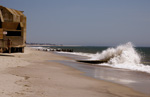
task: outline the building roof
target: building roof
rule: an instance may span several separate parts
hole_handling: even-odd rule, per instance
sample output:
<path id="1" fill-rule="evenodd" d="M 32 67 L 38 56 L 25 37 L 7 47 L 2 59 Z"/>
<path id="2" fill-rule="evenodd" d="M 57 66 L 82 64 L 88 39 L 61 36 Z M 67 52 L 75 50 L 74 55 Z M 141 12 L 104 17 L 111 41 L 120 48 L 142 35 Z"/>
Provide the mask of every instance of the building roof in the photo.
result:
<path id="1" fill-rule="evenodd" d="M 9 11 L 12 15 L 19 16 L 25 16 L 23 13 L 23 11 L 20 11 L 13 9 L 5 7 L 4 7 L 0 5 L 0 9 L 4 8 Z"/>

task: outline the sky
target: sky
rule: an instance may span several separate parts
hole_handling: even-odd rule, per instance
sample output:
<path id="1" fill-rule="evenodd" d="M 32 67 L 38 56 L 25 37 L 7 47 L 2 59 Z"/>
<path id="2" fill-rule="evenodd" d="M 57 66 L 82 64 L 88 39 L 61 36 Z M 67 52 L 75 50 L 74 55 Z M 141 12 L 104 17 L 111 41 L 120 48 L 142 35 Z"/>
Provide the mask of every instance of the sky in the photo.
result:
<path id="1" fill-rule="evenodd" d="M 126 43 L 127 42 L 132 42 L 136 46 L 150 46 L 150 0 L 0 0 L 0 5 L 10 8 L 19 10 L 24 11 L 24 13 L 27 17 L 27 42 L 46 43 L 59 44 L 68 45 L 72 45 L 95 46 L 114 46 Z"/>

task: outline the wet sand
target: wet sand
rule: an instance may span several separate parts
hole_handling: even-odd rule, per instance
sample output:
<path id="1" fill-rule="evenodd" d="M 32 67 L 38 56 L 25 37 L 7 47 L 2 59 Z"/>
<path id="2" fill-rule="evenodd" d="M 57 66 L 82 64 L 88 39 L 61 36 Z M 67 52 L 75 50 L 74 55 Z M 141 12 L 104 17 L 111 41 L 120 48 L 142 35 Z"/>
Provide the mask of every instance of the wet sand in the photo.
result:
<path id="1" fill-rule="evenodd" d="M 150 95 L 150 75 L 149 73 L 134 71 L 124 69 L 120 69 L 104 66 L 99 66 L 95 64 L 91 64 L 75 62 L 71 61 L 56 61 L 58 62 L 68 66 L 70 66 L 74 68 L 83 72 L 84 72 L 84 75 L 88 76 L 101 80 L 103 80 L 119 84 L 127 86 L 133 89 L 142 93 L 144 93 Z"/>
<path id="2" fill-rule="evenodd" d="M 11 54 L 11 58 L 10 56 L 0 56 L 0 76 L 1 76 L 0 80 L 1 84 L 0 91 L 0 96 L 3 97 L 150 97 L 150 95 L 143 94 L 135 91 L 130 88 L 117 84 L 101 80 L 99 80 L 83 75 L 83 72 L 80 71 L 68 66 L 66 66 L 60 63 L 59 63 L 55 61 L 59 61 L 72 60 L 72 59 L 58 55 L 51 53 L 46 52 L 38 51 L 28 48 L 25 49 L 25 54 Z"/>

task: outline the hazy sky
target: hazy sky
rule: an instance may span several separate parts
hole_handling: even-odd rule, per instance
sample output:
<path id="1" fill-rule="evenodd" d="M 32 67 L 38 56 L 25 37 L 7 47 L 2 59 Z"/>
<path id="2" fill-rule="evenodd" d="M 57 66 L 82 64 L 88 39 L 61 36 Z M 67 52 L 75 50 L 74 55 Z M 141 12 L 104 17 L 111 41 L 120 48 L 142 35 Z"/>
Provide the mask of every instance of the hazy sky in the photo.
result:
<path id="1" fill-rule="evenodd" d="M 44 43 L 42 42 L 58 44 L 75 45 L 95 45 L 100 46 L 107 45 L 111 46 L 112 45 L 118 45 L 129 41 L 138 46 L 150 46 L 150 0 L 0 0 L 0 5 L 11 8 L 24 11 L 24 13 L 27 17 L 27 42 L 37 42 Z"/>

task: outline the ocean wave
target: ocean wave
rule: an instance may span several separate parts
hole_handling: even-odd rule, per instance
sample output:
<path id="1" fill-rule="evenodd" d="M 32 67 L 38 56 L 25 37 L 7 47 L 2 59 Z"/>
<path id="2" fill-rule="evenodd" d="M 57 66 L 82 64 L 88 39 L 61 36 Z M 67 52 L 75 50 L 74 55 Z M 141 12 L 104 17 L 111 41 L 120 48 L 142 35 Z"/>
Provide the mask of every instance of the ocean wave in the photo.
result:
<path id="1" fill-rule="evenodd" d="M 58 52 L 56 53 L 68 54 L 81 56 L 91 58 L 93 55 L 94 54 L 88 53 L 76 52 Z"/>
<path id="2" fill-rule="evenodd" d="M 106 63 L 98 64 L 96 65 L 108 66 L 116 68 L 119 68 L 133 70 L 140 71 L 150 73 L 150 66 L 145 64 L 142 64 L 141 61 L 141 56 L 136 50 L 131 42 L 128 42 L 128 43 L 121 45 L 120 45 L 115 48 L 108 48 L 108 49 L 101 51 L 103 52 L 98 52 L 95 54 L 90 53 L 76 52 L 58 52 L 56 53 L 61 53 L 75 55 L 87 57 L 87 60 L 92 60 L 90 61 L 99 60 L 104 60 L 105 62 Z M 33 47 L 33 48 L 41 50 L 48 49 L 48 51 L 50 51 L 50 47 L 49 49 L 44 47 Z"/>
<path id="3" fill-rule="evenodd" d="M 150 66 L 145 64 L 113 64 L 103 63 L 101 64 L 97 64 L 103 66 L 108 66 L 116 68 L 125 69 L 137 71 L 145 72 L 150 73 Z"/>
<path id="4" fill-rule="evenodd" d="M 120 45 L 115 48 L 109 48 L 105 50 L 100 53 L 95 54 L 95 56 L 91 57 L 90 61 L 91 60 L 104 60 L 108 62 L 110 64 L 129 64 L 127 63 L 132 64 L 140 64 L 141 60 L 141 57 L 134 48 L 132 44 L 133 43 L 128 42 L 130 43 L 128 43 L 121 45 Z"/>
<path id="5" fill-rule="evenodd" d="M 139 71 L 146 72 L 150 73 L 150 66 L 148 65 L 142 64 L 141 61 L 141 56 L 135 49 L 132 43 L 130 42 L 127 43 L 122 45 L 120 45 L 115 48 L 109 48 L 101 52 L 97 52 L 96 54 L 85 53 L 79 52 L 60 52 L 63 53 L 72 54 L 82 56 L 88 57 L 87 61 L 88 60 L 105 60 L 106 62 L 107 63 L 97 64 L 99 65 L 108 66 L 116 68 L 128 69 L 133 70 Z"/>

